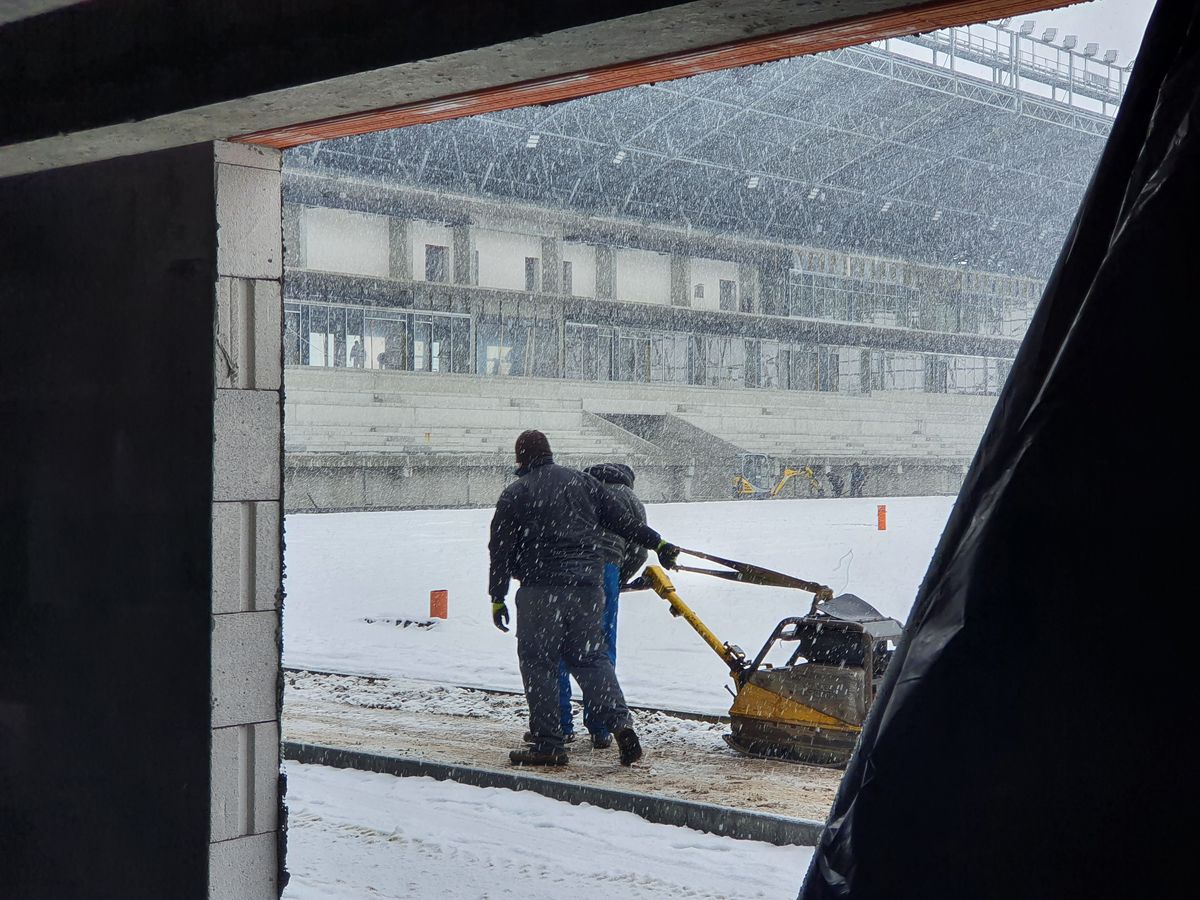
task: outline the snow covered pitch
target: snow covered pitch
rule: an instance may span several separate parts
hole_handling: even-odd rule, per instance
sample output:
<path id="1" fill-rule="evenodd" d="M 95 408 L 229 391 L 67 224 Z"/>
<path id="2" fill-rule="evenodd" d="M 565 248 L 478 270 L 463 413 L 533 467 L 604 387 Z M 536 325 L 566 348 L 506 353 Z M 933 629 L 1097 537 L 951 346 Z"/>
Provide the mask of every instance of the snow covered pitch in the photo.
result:
<path id="1" fill-rule="evenodd" d="M 434 680 L 438 682 L 520 690 L 514 636 L 493 628 L 487 591 L 487 540 L 491 511 L 479 509 L 303 515 L 289 515 L 286 520 L 284 661 L 287 666 Z M 726 557 L 752 562 L 858 594 L 886 614 L 905 620 L 954 500 L 949 496 L 928 498 L 779 500 L 650 505 L 649 523 L 674 543 Z M 715 713 L 728 711 L 728 674 L 720 660 L 681 619 L 672 618 L 665 603 L 649 591 L 622 596 L 618 640 L 618 673 L 630 704 Z M 808 611 L 811 596 L 801 592 L 728 583 L 698 575 L 672 574 L 680 594 L 721 638 L 755 654 L 779 619 Z M 425 628 L 392 623 L 428 620 L 430 590 L 449 590 L 449 619 Z M 876 506 L 887 503 L 887 531 L 876 529 Z"/>
<path id="2" fill-rule="evenodd" d="M 523 900 L 558 900 L 565 897 L 690 898 L 794 898 L 811 858 L 812 848 L 772 846 L 646 822 L 634 814 L 565 804 L 531 793 L 469 786 L 423 778 L 405 778 L 289 763 L 289 867 L 292 881 L 283 896 L 288 900 L 355 900 L 366 897 L 459 898 L 519 898 Z"/>

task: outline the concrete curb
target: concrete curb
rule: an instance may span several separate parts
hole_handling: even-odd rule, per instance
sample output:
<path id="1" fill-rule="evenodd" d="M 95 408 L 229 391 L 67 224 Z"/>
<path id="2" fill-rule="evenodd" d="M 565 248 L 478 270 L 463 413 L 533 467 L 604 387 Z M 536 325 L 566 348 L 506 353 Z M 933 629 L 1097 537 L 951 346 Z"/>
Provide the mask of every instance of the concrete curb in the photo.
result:
<path id="1" fill-rule="evenodd" d="M 517 791 L 528 790 L 553 799 L 577 805 L 585 803 L 607 809 L 631 812 L 650 822 L 680 826 L 743 840 L 756 840 L 780 846 L 816 846 L 823 827 L 820 822 L 741 810 L 722 806 L 648 795 L 570 782 L 562 782 L 517 772 L 491 770 L 417 760 L 299 742 L 286 741 L 283 745 L 283 758 L 297 762 L 388 774 L 401 777 L 429 777 L 439 780 L 450 780 L 478 787 L 497 787 Z"/>

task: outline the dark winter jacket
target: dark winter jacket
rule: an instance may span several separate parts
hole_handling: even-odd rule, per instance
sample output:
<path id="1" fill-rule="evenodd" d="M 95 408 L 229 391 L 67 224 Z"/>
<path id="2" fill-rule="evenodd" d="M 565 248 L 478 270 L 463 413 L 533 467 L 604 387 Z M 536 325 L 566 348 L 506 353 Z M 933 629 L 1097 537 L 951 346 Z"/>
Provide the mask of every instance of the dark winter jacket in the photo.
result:
<path id="1" fill-rule="evenodd" d="M 517 471 L 518 479 L 501 493 L 491 525 L 489 595 L 498 601 L 507 595 L 510 578 L 517 577 L 522 583 L 554 586 L 601 585 L 603 581 L 605 529 L 610 530 L 641 546 L 656 547 L 662 538 L 642 522 L 594 478 L 582 472 L 555 464 L 551 456 L 543 456 Z"/>
<path id="2" fill-rule="evenodd" d="M 619 463 L 591 466 L 585 472 L 600 481 L 614 498 L 642 523 L 646 523 L 646 514 L 644 506 L 633 490 L 635 475 L 629 466 Z M 624 584 L 636 576 L 644 566 L 647 556 L 646 548 L 629 541 L 612 531 L 605 531 L 602 546 L 606 560 L 618 566 L 620 570 L 620 582 Z"/>

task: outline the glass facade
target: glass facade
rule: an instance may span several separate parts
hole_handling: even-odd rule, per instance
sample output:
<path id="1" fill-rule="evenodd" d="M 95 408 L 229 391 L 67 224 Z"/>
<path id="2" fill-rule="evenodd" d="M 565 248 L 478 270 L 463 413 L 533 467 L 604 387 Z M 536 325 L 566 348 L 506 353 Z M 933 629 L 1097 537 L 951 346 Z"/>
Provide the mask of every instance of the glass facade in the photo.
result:
<path id="1" fill-rule="evenodd" d="M 285 364 L 413 372 L 471 374 L 498 377 L 534 377 L 713 387 L 863 393 L 886 391 L 996 395 L 1008 374 L 1011 360 L 915 352 L 893 352 L 854 347 L 807 344 L 732 335 L 662 331 L 566 321 L 561 328 L 557 320 L 523 315 L 489 314 L 477 316 L 474 332 L 470 315 L 288 300 L 285 304 Z"/>
<path id="2" fill-rule="evenodd" d="M 292 365 L 377 369 L 439 373 L 467 373 L 471 371 L 470 337 L 471 317 L 464 315 L 289 301 L 285 305 L 285 364 Z"/>
<path id="3" fill-rule="evenodd" d="M 982 278 L 971 278 L 965 287 L 934 281 L 918 289 L 904 284 L 872 279 L 794 270 L 788 273 L 787 311 L 789 316 L 920 329 L 927 331 L 1021 337 L 1027 328 L 1034 302 L 1028 299 L 975 286 Z"/>

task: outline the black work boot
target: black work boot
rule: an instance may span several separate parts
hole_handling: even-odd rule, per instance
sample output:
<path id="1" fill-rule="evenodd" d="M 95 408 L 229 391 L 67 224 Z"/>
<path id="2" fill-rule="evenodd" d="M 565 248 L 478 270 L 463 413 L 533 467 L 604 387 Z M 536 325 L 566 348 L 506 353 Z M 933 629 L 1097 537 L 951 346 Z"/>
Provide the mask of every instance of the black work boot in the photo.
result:
<path id="1" fill-rule="evenodd" d="M 612 734 L 608 732 L 596 732 L 591 734 L 590 738 L 592 747 L 597 750 L 608 749 L 612 744 Z"/>
<path id="2" fill-rule="evenodd" d="M 568 763 L 567 753 L 562 748 L 554 748 L 536 744 L 527 748 L 510 751 L 510 764 L 518 766 L 562 766 Z"/>
<path id="3" fill-rule="evenodd" d="M 638 738 L 633 728 L 628 725 L 617 730 L 615 735 L 619 751 L 620 763 L 625 766 L 631 765 L 642 757 L 642 749 Z"/>
<path id="4" fill-rule="evenodd" d="M 532 744 L 537 743 L 537 738 L 531 733 L 533 732 L 526 731 L 523 736 L 523 742 L 527 744 Z M 576 736 L 574 732 L 568 732 L 564 734 L 563 739 L 564 743 L 571 743 L 576 740 Z"/>

